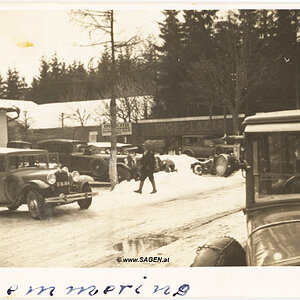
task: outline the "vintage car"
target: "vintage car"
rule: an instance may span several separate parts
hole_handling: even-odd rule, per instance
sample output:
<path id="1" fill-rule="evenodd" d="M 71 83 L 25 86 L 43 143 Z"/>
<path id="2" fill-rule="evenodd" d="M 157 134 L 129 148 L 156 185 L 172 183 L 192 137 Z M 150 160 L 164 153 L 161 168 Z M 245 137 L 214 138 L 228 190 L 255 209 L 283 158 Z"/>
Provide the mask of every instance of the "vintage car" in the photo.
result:
<path id="1" fill-rule="evenodd" d="M 186 155 L 198 158 L 207 158 L 213 155 L 214 155 L 214 148 L 213 139 L 218 137 L 217 136 L 199 135 L 186 135 L 182 136 L 182 147 L 181 152 Z"/>
<path id="2" fill-rule="evenodd" d="M 27 204 L 31 216 L 36 219 L 43 219 L 46 215 L 46 211 L 52 207 L 77 202 L 81 209 L 86 209 L 91 205 L 92 197 L 97 193 L 91 191 L 90 183 L 94 179 L 90 177 L 81 175 L 76 171 L 70 173 L 66 167 L 49 168 L 49 156 L 47 150 L 30 149 L 0 148 L 0 205 L 14 211 L 23 204 Z"/>
<path id="3" fill-rule="evenodd" d="M 238 156 L 240 152 L 240 147 L 243 147 L 243 142 L 244 138 L 243 135 L 229 135 L 225 134 L 222 138 L 214 139 L 213 138 L 214 152 L 217 155 L 224 153 L 227 154 L 234 154 Z"/>
<path id="4" fill-rule="evenodd" d="M 244 210 L 247 222 L 247 240 L 242 242 L 243 246 L 231 237 L 222 237 L 209 241 L 198 249 L 197 254 L 192 266 L 227 266 L 231 265 L 236 266 L 277 266 L 300 265 L 300 139 L 300 110 L 264 113 L 248 117 L 244 120 L 245 148 L 245 157 L 243 161 L 237 162 L 232 155 L 221 154 L 217 165 L 217 171 L 221 174 L 227 176 L 238 168 L 244 169 L 246 173 L 246 206 Z"/>
<path id="5" fill-rule="evenodd" d="M 108 172 L 110 155 L 107 151 L 103 153 L 99 149 L 95 151 L 96 146 L 91 144 L 89 146 L 86 142 L 78 140 L 58 139 L 49 139 L 47 140 L 39 141 L 36 146 L 40 149 L 45 149 L 52 153 L 59 153 L 59 162 L 63 165 L 68 167 L 70 171 L 77 170 L 81 173 L 92 176 L 96 181 L 109 181 L 109 176 Z M 128 155 L 124 154 L 117 154 L 117 161 L 118 181 L 120 182 L 124 180 L 131 180 L 135 175 L 127 162 Z M 105 150 L 109 150 L 108 146 Z"/>

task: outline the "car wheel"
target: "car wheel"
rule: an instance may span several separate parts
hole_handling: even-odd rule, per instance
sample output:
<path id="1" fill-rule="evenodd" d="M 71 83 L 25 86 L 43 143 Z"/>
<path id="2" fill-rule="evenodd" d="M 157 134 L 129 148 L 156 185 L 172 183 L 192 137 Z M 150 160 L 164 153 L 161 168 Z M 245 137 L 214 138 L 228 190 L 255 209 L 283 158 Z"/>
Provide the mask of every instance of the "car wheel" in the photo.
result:
<path id="1" fill-rule="evenodd" d="M 200 176 L 203 174 L 203 170 L 201 165 L 200 163 L 197 163 L 193 164 L 193 173 Z"/>
<path id="2" fill-rule="evenodd" d="M 26 198 L 28 209 L 31 215 L 34 219 L 40 219 L 40 220 L 45 218 L 46 208 L 44 197 L 35 189 L 30 189 L 26 194 Z"/>
<path id="3" fill-rule="evenodd" d="M 214 240 L 198 248 L 197 255 L 192 263 L 191 267 L 212 266 L 246 266 L 246 256 L 245 251 L 241 245 L 234 239 L 230 237 L 219 237 Z"/>
<path id="4" fill-rule="evenodd" d="M 89 198 L 88 198 L 81 200 L 77 201 L 80 208 L 83 209 L 88 209 L 90 206 L 92 202 L 92 197 Z M 90 185 L 87 183 L 85 183 L 82 188 L 81 192 L 84 193 L 88 193 L 92 191 Z"/>
<path id="5" fill-rule="evenodd" d="M 89 166 L 89 170 L 90 170 L 93 177 L 101 177 L 107 174 L 108 172 L 108 165 L 104 159 L 100 158 L 94 159 L 92 159 Z"/>
<path id="6" fill-rule="evenodd" d="M 133 178 L 132 177 L 130 170 L 127 169 L 123 167 L 117 167 L 118 181 L 119 183 L 125 180 L 128 181 L 129 181 Z"/>

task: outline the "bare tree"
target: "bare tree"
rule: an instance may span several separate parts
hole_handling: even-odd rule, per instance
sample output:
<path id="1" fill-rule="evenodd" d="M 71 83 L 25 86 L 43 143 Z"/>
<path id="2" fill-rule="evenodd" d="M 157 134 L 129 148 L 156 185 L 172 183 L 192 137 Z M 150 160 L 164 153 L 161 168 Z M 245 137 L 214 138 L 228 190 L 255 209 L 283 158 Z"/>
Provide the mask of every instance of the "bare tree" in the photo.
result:
<path id="1" fill-rule="evenodd" d="M 59 117 L 59 121 L 61 128 L 64 128 L 65 126 L 65 121 L 66 119 L 70 119 L 70 115 L 69 115 L 65 113 L 60 113 Z"/>
<path id="2" fill-rule="evenodd" d="M 23 113 L 23 125 L 27 131 L 27 129 L 29 129 L 33 122 L 33 120 L 29 115 L 28 111 L 26 110 L 24 110 Z"/>
<path id="3" fill-rule="evenodd" d="M 25 131 L 24 129 L 25 133 L 25 137 L 27 138 L 28 130 L 32 124 L 34 119 L 29 116 L 29 112 L 26 110 L 24 110 L 22 114 L 22 120 L 23 118 L 22 123 L 23 124 Z"/>
<path id="4" fill-rule="evenodd" d="M 91 118 L 93 114 L 85 109 L 82 109 L 78 108 L 68 117 L 80 123 L 81 127 L 87 126 L 86 125 L 87 121 Z"/>
<path id="5" fill-rule="evenodd" d="M 105 41 L 102 39 L 89 44 L 88 46 L 97 46 L 106 44 L 110 44 L 111 56 L 111 79 L 112 81 L 110 87 L 110 112 L 111 134 L 111 146 L 109 168 L 109 174 L 111 185 L 111 190 L 113 190 L 118 182 L 117 175 L 117 169 L 116 165 L 117 157 L 117 151 L 116 147 L 117 137 L 117 120 L 116 89 L 116 68 L 115 55 L 116 49 L 131 44 L 129 43 L 134 43 L 134 37 L 129 40 L 125 42 L 116 42 L 115 39 L 114 25 L 115 19 L 114 14 L 114 10 L 101 11 L 91 10 L 79 10 L 77 11 L 73 11 L 72 14 L 73 20 L 89 31 L 89 35 L 90 39 L 94 33 L 97 37 L 93 37 L 99 39 L 100 32 L 109 35 L 109 39 Z"/>

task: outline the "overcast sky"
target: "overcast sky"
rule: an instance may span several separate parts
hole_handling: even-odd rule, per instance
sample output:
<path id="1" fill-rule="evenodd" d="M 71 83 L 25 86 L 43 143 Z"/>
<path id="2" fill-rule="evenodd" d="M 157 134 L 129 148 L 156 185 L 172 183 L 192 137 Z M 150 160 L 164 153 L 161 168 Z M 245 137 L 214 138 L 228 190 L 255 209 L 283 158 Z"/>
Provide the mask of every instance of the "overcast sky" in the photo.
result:
<path id="1" fill-rule="evenodd" d="M 17 9 L 5 10 L 0 5 L 0 47 L 1 51 L 0 60 L 0 75 L 5 78 L 8 67 L 15 68 L 19 71 L 21 76 L 25 76 L 27 83 L 31 83 L 33 76 L 37 76 L 39 71 L 40 60 L 43 55 L 47 58 L 51 58 L 55 52 L 68 64 L 73 62 L 75 59 L 87 64 L 90 59 L 97 56 L 101 50 L 99 47 L 82 47 L 77 45 L 90 43 L 88 33 L 71 21 L 68 11 L 64 10 L 51 9 L 47 10 L 43 9 L 26 9 L 26 6 Z M 123 39 L 127 39 L 138 33 L 145 37 L 152 33 L 156 37 L 159 33 L 159 27 L 157 22 L 163 20 L 163 16 L 159 9 L 151 10 L 123 10 L 115 12 L 117 21 L 115 25 L 116 33 L 116 38 Z"/>
<path id="2" fill-rule="evenodd" d="M 97 57 L 102 50 L 98 47 L 80 47 L 79 44 L 86 44 L 90 43 L 88 33 L 72 22 L 69 13 L 70 9 L 84 8 L 88 5 L 90 9 L 117 9 L 116 14 L 117 23 L 115 25 L 116 37 L 121 40 L 127 39 L 138 33 L 144 38 L 151 34 L 157 37 L 160 31 L 157 22 L 163 21 L 162 9 L 210 9 L 223 8 L 227 9 L 238 8 L 286 8 L 299 7 L 299 0 L 290 0 L 290 5 L 280 1 L 269 0 L 265 1 L 249 0 L 245 2 L 233 2 L 225 0 L 217 2 L 212 1 L 184 2 L 164 2 L 172 4 L 162 4 L 158 1 L 153 1 L 146 4 L 141 1 L 134 4 L 130 2 L 121 2 L 117 5 L 115 1 L 94 4 L 80 4 L 74 0 L 63 4 L 58 0 L 52 4 L 34 0 L 30 3 L 20 0 L 13 5 L 12 1 L 6 4 L 0 0 L 0 75 L 5 78 L 8 67 L 17 69 L 21 76 L 25 76 L 27 83 L 31 83 L 33 77 L 39 74 L 40 59 L 43 55 L 49 60 L 55 52 L 68 64 L 72 63 L 75 59 L 87 64 L 92 57 Z M 298 3 L 297 5 L 291 3 Z"/>

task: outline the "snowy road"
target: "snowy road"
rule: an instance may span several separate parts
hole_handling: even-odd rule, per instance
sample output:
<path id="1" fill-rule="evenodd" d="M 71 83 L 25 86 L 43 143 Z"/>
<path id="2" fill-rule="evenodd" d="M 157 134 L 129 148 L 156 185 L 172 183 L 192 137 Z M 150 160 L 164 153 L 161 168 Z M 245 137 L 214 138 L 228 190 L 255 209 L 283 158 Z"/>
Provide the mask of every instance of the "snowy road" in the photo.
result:
<path id="1" fill-rule="evenodd" d="M 142 195 L 132 193 L 139 183 L 133 181 L 121 183 L 112 193 L 107 189 L 98 189 L 99 193 L 88 210 L 79 210 L 78 204 L 73 204 L 55 208 L 52 216 L 45 220 L 41 221 L 32 220 L 25 206 L 13 212 L 1 207 L 0 214 L 1 253 L 0 260 L 0 267 L 164 267 L 180 267 L 189 266 L 194 258 L 197 246 L 216 236 L 230 235 L 244 243 L 246 235 L 245 218 L 241 210 L 244 206 L 245 192 L 244 179 L 239 172 L 228 178 L 196 176 L 186 166 L 187 157 L 182 165 L 179 159 L 175 164 L 180 168 L 177 173 L 162 173 L 156 174 L 156 180 L 158 184 L 158 194 L 149 195 L 150 184 L 145 182 L 145 189 Z M 167 258 L 168 262 L 163 263 L 135 262 L 117 262 L 116 257 L 131 258 L 156 256 Z"/>

